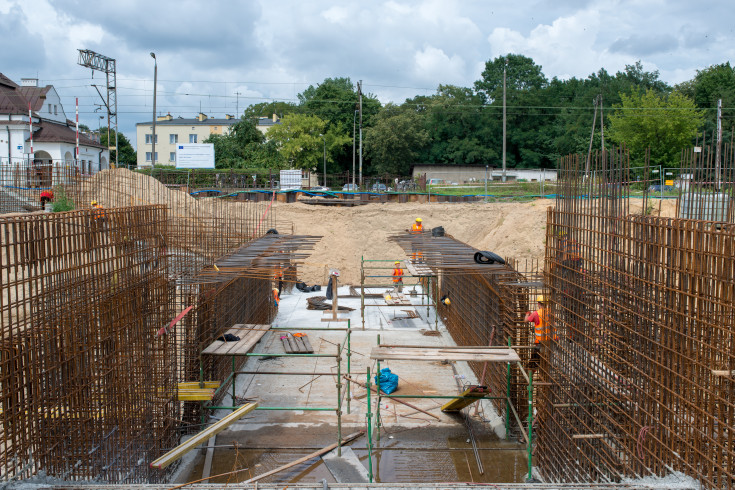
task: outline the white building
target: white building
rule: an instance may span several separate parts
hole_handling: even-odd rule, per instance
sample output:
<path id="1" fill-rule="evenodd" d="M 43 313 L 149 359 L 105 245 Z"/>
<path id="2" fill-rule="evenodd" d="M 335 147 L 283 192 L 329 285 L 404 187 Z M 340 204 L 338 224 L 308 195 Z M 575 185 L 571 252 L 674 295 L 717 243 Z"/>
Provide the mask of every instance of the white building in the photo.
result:
<path id="1" fill-rule="evenodd" d="M 75 123 L 68 120 L 58 94 L 53 86 L 38 87 L 38 79 L 23 79 L 21 87 L 0 73 L 0 168 L 3 174 L 3 185 L 8 185 L 9 169 L 24 169 L 24 172 L 14 172 L 12 185 L 35 188 L 55 186 L 58 176 L 73 174 L 92 174 L 109 167 L 109 150 L 104 146 L 83 134 L 79 133 L 79 156 L 75 159 L 76 141 Z M 33 154 L 31 155 L 31 131 L 29 121 L 29 107 L 31 112 Z"/>

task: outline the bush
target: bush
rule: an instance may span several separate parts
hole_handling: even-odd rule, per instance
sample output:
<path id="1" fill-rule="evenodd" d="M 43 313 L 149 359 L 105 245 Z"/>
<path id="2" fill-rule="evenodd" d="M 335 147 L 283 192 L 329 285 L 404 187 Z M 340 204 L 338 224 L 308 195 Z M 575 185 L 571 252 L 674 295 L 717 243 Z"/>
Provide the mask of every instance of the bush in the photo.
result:
<path id="1" fill-rule="evenodd" d="M 75 203 L 66 195 L 63 187 L 59 185 L 54 188 L 54 200 L 52 204 L 52 213 L 70 211 L 75 209 Z"/>

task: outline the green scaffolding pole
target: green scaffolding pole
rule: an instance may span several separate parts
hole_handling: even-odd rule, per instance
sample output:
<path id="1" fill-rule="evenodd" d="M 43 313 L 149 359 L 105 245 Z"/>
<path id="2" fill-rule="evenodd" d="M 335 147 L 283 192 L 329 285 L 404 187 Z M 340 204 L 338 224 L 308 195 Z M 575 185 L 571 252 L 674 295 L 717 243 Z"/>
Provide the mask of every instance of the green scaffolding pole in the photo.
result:
<path id="1" fill-rule="evenodd" d="M 367 411 L 366 415 L 367 423 L 367 439 L 368 461 L 368 469 L 369 483 L 373 483 L 372 458 L 372 427 L 371 420 L 372 422 L 371 403 L 371 381 L 370 368 L 368 365 L 367 370 L 367 378 L 366 382 L 367 394 Z"/>

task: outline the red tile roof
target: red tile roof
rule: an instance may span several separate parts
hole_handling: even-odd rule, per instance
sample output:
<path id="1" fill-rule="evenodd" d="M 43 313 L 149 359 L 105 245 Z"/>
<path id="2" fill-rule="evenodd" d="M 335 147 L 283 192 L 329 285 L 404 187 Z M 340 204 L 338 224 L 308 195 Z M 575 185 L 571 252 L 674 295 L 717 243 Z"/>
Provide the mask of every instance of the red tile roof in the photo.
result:
<path id="1" fill-rule="evenodd" d="M 28 114 L 28 101 L 20 91 L 20 87 L 0 72 L 0 113 L 7 114 Z"/>
<path id="2" fill-rule="evenodd" d="M 26 98 L 26 100 L 31 102 L 31 107 L 33 111 L 40 111 L 43 107 L 47 92 L 48 92 L 52 86 L 48 85 L 44 87 L 19 87 L 18 89 L 22 95 Z"/>
<path id="3" fill-rule="evenodd" d="M 40 129 L 34 132 L 33 138 L 34 142 L 60 142 L 74 144 L 76 143 L 76 131 L 68 126 L 44 120 L 39 124 Z M 101 149 L 108 149 L 104 146 L 81 133 L 79 135 L 79 142 L 80 146 L 94 147 Z"/>

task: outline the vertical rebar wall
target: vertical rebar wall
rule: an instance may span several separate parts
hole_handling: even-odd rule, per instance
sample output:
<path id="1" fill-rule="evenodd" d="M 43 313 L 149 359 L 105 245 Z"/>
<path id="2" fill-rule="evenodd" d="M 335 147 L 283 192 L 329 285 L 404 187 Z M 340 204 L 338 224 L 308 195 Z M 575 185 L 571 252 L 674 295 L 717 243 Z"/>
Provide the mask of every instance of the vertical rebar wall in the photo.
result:
<path id="1" fill-rule="evenodd" d="M 690 217 L 709 208 L 717 221 L 646 216 L 647 205 L 640 215 L 629 214 L 630 172 L 626 151 L 618 149 L 597 156 L 588 175 L 583 174 L 584 163 L 574 155 L 561 160 L 559 192 L 555 209 L 548 212 L 545 277 L 551 299 L 548 318 L 558 337 L 550 342 L 542 358 L 541 377 L 549 384 L 540 388 L 538 397 L 536 462 L 546 480 L 573 482 L 617 481 L 624 478 L 682 472 L 700 480 L 706 488 L 730 488 L 734 487 L 735 379 L 734 329 L 735 325 L 735 232 L 729 198 L 732 194 L 732 153 L 726 149 L 719 182 L 713 167 L 707 170 L 700 159 L 685 153 L 683 174 L 695 178 L 682 188 L 679 210 L 688 209 Z"/>
<path id="2" fill-rule="evenodd" d="M 528 346 L 532 344 L 530 324 L 523 321 L 531 299 L 541 290 L 539 262 L 531 261 L 522 263 L 509 259 L 507 263 L 492 263 L 478 264 L 475 260 L 476 249 L 449 236 L 432 236 L 431 231 L 418 234 L 405 233 L 389 238 L 398 243 L 408 255 L 420 256 L 424 263 L 437 274 L 438 284 L 435 301 L 439 314 L 452 337 L 459 346 L 507 346 L 509 341 L 515 346 Z M 499 363 L 469 362 L 479 381 L 489 386 L 494 394 L 502 397 L 507 391 L 507 366 Z M 517 413 L 525 420 L 528 409 L 527 394 L 527 382 L 516 365 L 511 368 L 510 396 Z M 513 418 L 511 414 L 506 414 L 507 406 L 504 400 L 492 400 L 499 414 Z M 520 349 L 519 354 L 526 368 L 531 354 L 529 349 Z M 447 307 L 436 299 L 446 295 L 451 301 Z"/>
<path id="3" fill-rule="evenodd" d="M 0 479 L 26 478 L 42 470 L 55 477 L 70 480 L 93 479 L 117 483 L 156 482 L 166 473 L 149 472 L 148 463 L 178 443 L 181 422 L 192 421 L 189 403 L 177 401 L 177 382 L 199 380 L 200 351 L 235 323 L 269 323 L 275 313 L 271 298 L 273 267 L 261 269 L 255 274 L 235 273 L 223 278 L 201 277 L 201 272 L 277 225 L 270 202 L 229 202 L 222 199 L 193 199 L 186 191 L 168 189 L 154 179 L 122 169 L 101 172 L 94 177 L 53 175 L 49 179 L 81 210 L 64 213 L 7 216 L 0 219 L 2 258 L 0 290 L 0 321 L 2 325 L 2 368 L 0 372 L 2 437 L 0 449 Z M 207 379 L 224 380 L 226 365 L 205 359 L 203 373 Z M 189 305 L 194 308 L 168 333 L 157 337 L 156 333 Z M 92 199 L 103 205 L 102 211 L 89 208 Z M 16 192 L 14 204 L 31 199 Z M 5 177 L 20 179 L 17 168 Z"/>
<path id="4" fill-rule="evenodd" d="M 166 234 L 166 212 L 164 206 L 147 206 L 121 210 L 109 210 L 103 219 L 89 211 L 0 218 L 2 249 L 0 276 L 0 317 L 2 341 L 1 397 L 0 478 L 27 477 L 42 469 L 51 475 L 71 480 L 93 477 L 103 481 L 128 482 L 157 480 L 144 463 L 176 441 L 175 423 L 177 416 L 175 362 L 175 343 L 169 338 L 153 339 L 154 330 L 171 317 L 173 288 L 166 276 L 166 257 L 162 250 L 161 234 Z"/>

